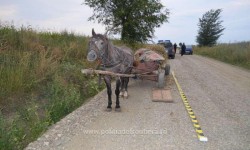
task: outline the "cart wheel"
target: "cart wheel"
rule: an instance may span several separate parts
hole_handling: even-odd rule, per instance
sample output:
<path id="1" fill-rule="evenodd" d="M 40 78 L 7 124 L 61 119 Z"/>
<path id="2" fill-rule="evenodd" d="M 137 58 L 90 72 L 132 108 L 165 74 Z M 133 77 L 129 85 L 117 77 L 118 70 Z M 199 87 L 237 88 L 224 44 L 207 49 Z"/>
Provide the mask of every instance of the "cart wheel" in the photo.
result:
<path id="1" fill-rule="evenodd" d="M 168 64 L 166 64 L 165 69 L 165 75 L 169 75 L 170 71 L 170 65 Z"/>
<path id="2" fill-rule="evenodd" d="M 165 85 L 165 70 L 159 70 L 158 79 L 158 86 L 159 88 L 163 88 Z"/>

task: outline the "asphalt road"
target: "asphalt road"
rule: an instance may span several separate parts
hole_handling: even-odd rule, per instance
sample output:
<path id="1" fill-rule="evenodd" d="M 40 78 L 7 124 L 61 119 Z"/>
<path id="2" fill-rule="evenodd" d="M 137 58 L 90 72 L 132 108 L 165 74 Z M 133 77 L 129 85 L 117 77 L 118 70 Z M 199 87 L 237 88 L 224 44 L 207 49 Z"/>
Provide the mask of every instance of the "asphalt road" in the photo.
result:
<path id="1" fill-rule="evenodd" d="M 176 58 L 170 61 L 171 71 L 174 71 L 177 79 L 191 106 L 208 141 L 204 142 L 199 141 L 189 116 L 186 111 L 176 86 L 171 76 L 168 77 L 166 87 L 170 89 L 174 102 L 172 103 L 152 102 L 152 89 L 156 87 L 155 83 L 150 81 L 130 80 L 129 87 L 129 99 L 121 99 L 122 112 L 106 112 L 107 99 L 106 90 L 103 91 L 80 108 L 57 123 L 36 141 L 30 144 L 26 149 L 53 149 L 82 150 L 99 149 L 132 150 L 130 149 L 142 150 L 146 149 L 153 150 L 185 150 L 201 150 L 243 150 L 250 149 L 250 72 L 246 70 L 210 59 L 194 55 L 185 55 L 181 57 L 178 53 Z"/>

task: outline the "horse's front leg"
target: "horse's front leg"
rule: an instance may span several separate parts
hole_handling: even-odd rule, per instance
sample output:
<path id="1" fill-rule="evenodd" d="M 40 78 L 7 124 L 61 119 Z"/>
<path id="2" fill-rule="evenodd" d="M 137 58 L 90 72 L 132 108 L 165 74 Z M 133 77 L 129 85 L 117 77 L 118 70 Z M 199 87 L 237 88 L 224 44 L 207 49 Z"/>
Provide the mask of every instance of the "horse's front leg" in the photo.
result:
<path id="1" fill-rule="evenodd" d="M 116 97 L 116 105 L 115 109 L 116 111 L 120 111 L 120 104 L 119 99 L 120 89 L 121 81 L 122 80 L 118 79 L 116 81 L 116 87 L 115 91 Z"/>
<path id="2" fill-rule="evenodd" d="M 111 96 L 112 96 L 111 81 L 111 77 L 109 76 L 104 76 L 104 79 L 107 89 L 108 98 L 108 102 L 107 111 L 111 111 L 112 109 L 111 104 L 112 106 L 112 100 Z"/>

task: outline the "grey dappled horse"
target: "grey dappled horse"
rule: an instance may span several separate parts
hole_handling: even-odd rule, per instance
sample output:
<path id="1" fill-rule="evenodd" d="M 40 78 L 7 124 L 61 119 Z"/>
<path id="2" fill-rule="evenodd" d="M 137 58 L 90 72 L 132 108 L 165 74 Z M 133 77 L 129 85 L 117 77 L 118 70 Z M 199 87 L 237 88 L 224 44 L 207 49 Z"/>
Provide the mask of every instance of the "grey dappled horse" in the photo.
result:
<path id="1" fill-rule="evenodd" d="M 127 47 L 117 47 L 112 44 L 108 39 L 106 35 L 98 34 L 95 33 L 94 29 L 92 29 L 92 36 L 90 39 L 88 47 L 88 53 L 87 57 L 88 61 L 92 61 L 99 60 L 101 63 L 102 70 L 111 71 L 117 73 L 129 74 L 131 72 L 133 65 L 134 58 L 133 57 L 132 50 Z M 127 86 L 129 81 L 129 77 L 121 77 L 118 79 L 116 79 L 116 87 L 115 91 L 116 97 L 116 105 L 115 110 L 120 112 L 120 108 L 119 95 L 126 97 L 127 97 Z M 108 97 L 108 103 L 107 110 L 110 111 L 112 110 L 112 101 L 111 96 L 112 92 L 111 87 L 111 76 L 107 75 L 104 75 L 104 80 L 106 84 Z M 121 94 L 120 91 L 120 85 L 121 87 Z"/>

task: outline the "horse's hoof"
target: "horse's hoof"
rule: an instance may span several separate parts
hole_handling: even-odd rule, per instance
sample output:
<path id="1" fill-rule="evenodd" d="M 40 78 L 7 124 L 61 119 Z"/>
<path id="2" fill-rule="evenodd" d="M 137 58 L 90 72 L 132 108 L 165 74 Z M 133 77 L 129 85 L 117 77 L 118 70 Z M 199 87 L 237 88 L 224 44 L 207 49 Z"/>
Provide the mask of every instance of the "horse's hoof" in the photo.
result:
<path id="1" fill-rule="evenodd" d="M 119 97 L 123 97 L 123 92 L 120 92 Z"/>
<path id="2" fill-rule="evenodd" d="M 106 111 L 108 112 L 112 111 L 112 108 L 110 107 L 111 108 L 107 107 Z"/>
<path id="3" fill-rule="evenodd" d="M 125 91 L 123 95 L 125 99 L 126 98 L 127 100 L 128 96 L 128 93 Z"/>
<path id="4" fill-rule="evenodd" d="M 119 107 L 120 108 L 115 108 L 116 113 L 117 112 L 121 112 L 121 108 Z"/>

